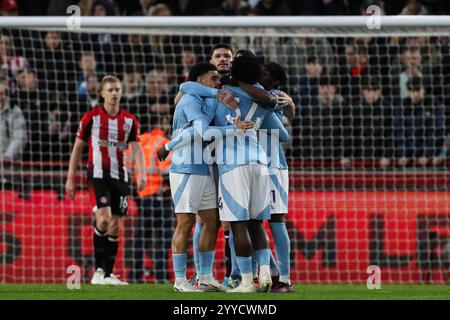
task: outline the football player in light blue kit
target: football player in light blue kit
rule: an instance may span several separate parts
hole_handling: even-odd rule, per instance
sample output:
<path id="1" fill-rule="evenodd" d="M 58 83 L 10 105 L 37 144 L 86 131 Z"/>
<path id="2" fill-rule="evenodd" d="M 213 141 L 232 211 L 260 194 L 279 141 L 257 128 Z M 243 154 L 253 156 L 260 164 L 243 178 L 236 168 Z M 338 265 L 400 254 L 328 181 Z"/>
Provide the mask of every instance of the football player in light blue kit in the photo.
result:
<path id="1" fill-rule="evenodd" d="M 251 256 L 253 250 L 258 260 L 260 268 L 259 287 L 260 291 L 268 291 L 272 283 L 269 264 L 270 254 L 267 235 L 263 226 L 262 221 L 270 218 L 270 200 L 268 196 L 270 188 L 269 174 L 266 154 L 259 141 L 264 133 L 259 134 L 253 129 L 243 134 L 225 138 L 225 140 L 217 139 L 221 133 L 203 134 L 204 140 L 216 139 L 210 148 L 215 151 L 220 176 L 219 181 L 219 210 L 221 220 L 230 222 L 233 230 L 236 253 L 236 260 L 242 275 L 242 282 L 237 288 L 228 290 L 232 292 L 252 292 L 256 289 L 253 283 Z M 232 123 L 236 119 L 240 118 L 253 121 L 257 129 L 267 118 L 269 123 L 273 124 L 272 129 L 278 130 L 274 135 L 279 137 L 281 141 L 286 141 L 288 135 L 281 122 L 274 113 L 258 106 L 245 91 L 237 87 L 230 87 L 226 87 L 240 100 L 239 108 L 232 110 L 219 103 L 216 108 L 205 108 L 204 111 L 214 118 L 215 124 L 219 126 L 226 126 Z M 256 58 L 241 57 L 236 59 L 233 63 L 232 75 L 238 80 L 254 84 L 259 77 L 260 65 Z"/>
<path id="2" fill-rule="evenodd" d="M 201 279 L 201 285 L 208 290 L 222 291 L 226 289 L 212 277 L 212 266 L 214 257 L 217 233 L 216 216 L 217 202 L 215 184 L 209 172 L 208 165 L 202 160 L 203 150 L 203 143 L 201 139 L 193 140 L 189 139 L 187 143 L 181 145 L 173 155 L 170 171 L 170 185 L 177 218 L 177 224 L 172 241 L 172 256 L 175 274 L 174 290 L 184 292 L 199 291 L 186 280 L 187 241 L 195 221 L 194 214 L 200 214 L 205 225 L 204 232 L 200 235 L 199 248 Z M 175 111 L 173 123 L 174 138 L 181 137 L 183 132 L 189 128 L 197 121 L 201 121 L 206 115 L 202 112 L 203 102 L 199 96 L 185 95 L 178 103 Z M 198 64 L 191 70 L 190 77 L 208 86 L 218 86 L 220 77 L 214 65 L 207 64 Z M 232 124 L 223 129 L 218 132 L 227 132 L 233 134 L 236 126 Z M 242 129 L 247 129 L 254 125 L 250 122 L 241 123 L 237 120 L 237 124 Z M 210 121 L 205 121 L 204 124 L 208 125 Z"/>

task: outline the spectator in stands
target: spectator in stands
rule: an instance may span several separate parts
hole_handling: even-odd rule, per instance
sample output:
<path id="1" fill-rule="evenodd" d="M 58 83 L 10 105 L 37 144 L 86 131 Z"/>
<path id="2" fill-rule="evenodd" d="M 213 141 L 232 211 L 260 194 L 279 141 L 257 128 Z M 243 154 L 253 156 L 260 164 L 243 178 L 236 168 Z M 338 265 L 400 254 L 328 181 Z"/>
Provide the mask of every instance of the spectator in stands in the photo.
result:
<path id="1" fill-rule="evenodd" d="M 301 159 L 334 161 L 339 161 L 341 165 L 347 166 L 350 162 L 349 158 L 351 155 L 351 116 L 350 109 L 342 96 L 337 93 L 338 80 L 335 76 L 321 75 L 319 82 L 319 96 L 311 102 L 310 106 L 303 106 L 300 110 L 300 132 L 299 141 L 293 143 L 294 146 L 299 146 L 299 150 L 294 150 L 294 155 L 300 155 Z"/>
<path id="2" fill-rule="evenodd" d="M 178 82 L 180 84 L 189 80 L 189 73 L 192 68 L 196 63 L 197 59 L 196 55 L 192 49 L 188 48 L 189 49 L 183 49 L 182 53 L 181 54 L 181 69 L 180 76 Z"/>
<path id="3" fill-rule="evenodd" d="M 114 6 L 111 1 L 107 0 L 96 0 L 92 7 L 91 15 L 94 16 L 116 16 L 117 14 Z"/>
<path id="4" fill-rule="evenodd" d="M 203 15 L 206 8 L 208 8 L 207 3 L 208 5 L 208 0 L 168 0 L 164 2 L 169 6 L 171 11 L 173 15 L 178 16 L 198 16 Z"/>
<path id="5" fill-rule="evenodd" d="M 407 0 L 406 6 L 403 9 L 400 13 L 400 15 L 427 15 L 429 14 L 427 8 L 422 4 L 422 0 Z"/>
<path id="6" fill-rule="evenodd" d="M 376 161 L 377 165 L 384 167 L 390 165 L 394 155 L 394 129 L 393 124 L 394 120 L 393 113 L 393 107 L 391 101 L 382 95 L 381 80 L 377 77 L 369 77 L 364 78 L 362 82 L 362 95 L 354 100 L 352 104 L 352 133 L 353 143 L 352 147 L 353 151 L 351 156 L 356 160 Z"/>
<path id="7" fill-rule="evenodd" d="M 0 163 L 5 162 L 9 162 L 20 159 L 27 143 L 27 130 L 26 121 L 23 113 L 18 105 L 11 105 L 8 92 L 8 87 L 4 83 L 0 83 Z"/>
<path id="8" fill-rule="evenodd" d="M 225 16 L 235 16 L 240 15 L 251 7 L 249 5 L 246 1 L 242 0 L 224 0 L 222 3 L 220 8 Z"/>
<path id="9" fill-rule="evenodd" d="M 179 40 L 176 37 L 164 35 L 149 35 L 149 41 L 151 48 L 151 52 L 157 56 L 163 62 L 166 56 L 166 55 L 170 55 L 174 53 L 172 46 L 176 46 Z M 157 4 L 150 7 L 148 14 L 148 16 L 172 16 L 172 12 L 169 6 L 161 3 L 162 4 Z"/>
<path id="10" fill-rule="evenodd" d="M 300 36 L 296 38 L 289 37 L 285 42 L 280 42 L 277 47 L 276 57 L 272 60 L 284 66 L 285 66 L 288 74 L 288 82 L 291 88 L 297 88 L 296 85 L 299 81 L 298 77 L 303 74 L 307 73 L 306 67 L 308 57 L 317 56 L 324 58 L 323 64 L 327 69 L 327 73 L 331 74 L 335 72 L 335 55 L 331 45 L 326 38 L 318 38 L 302 37 Z M 297 92 L 289 90 L 289 94 L 294 98 Z M 296 31 L 300 34 L 304 31 L 300 28 Z"/>
<path id="11" fill-rule="evenodd" d="M 123 76 L 122 85 L 122 98 L 127 101 L 135 99 L 139 96 L 142 95 L 143 91 L 142 75 L 133 65 L 128 65 L 125 69 Z"/>
<path id="12" fill-rule="evenodd" d="M 94 108 L 99 105 L 100 100 L 99 99 L 99 95 L 100 85 L 97 78 L 96 74 L 92 73 L 89 73 L 86 77 L 86 94 L 84 95 L 80 95 L 79 97 L 79 101 L 83 110 L 86 112 L 92 108 Z"/>
<path id="13" fill-rule="evenodd" d="M 308 56 L 306 66 L 306 73 L 299 76 L 298 83 L 293 84 L 292 90 L 293 98 L 297 101 L 299 101 L 300 107 L 306 105 L 310 105 L 312 100 L 317 98 L 318 94 L 319 80 L 320 76 L 325 73 L 324 58 L 317 56 Z"/>
<path id="14" fill-rule="evenodd" d="M 278 16 L 291 15 L 291 12 L 289 7 L 285 2 L 284 0 L 260 0 L 255 8 L 258 13 L 258 15 L 263 16 Z"/>
<path id="15" fill-rule="evenodd" d="M 349 14 L 349 9 L 347 1 L 339 0 L 307 0 L 303 6 L 302 15 L 316 16 L 331 15 L 333 16 L 338 15 L 345 15 Z"/>
<path id="16" fill-rule="evenodd" d="M 145 188 L 139 192 L 136 200 L 139 210 L 138 222 L 133 237 L 133 255 L 132 264 L 130 268 L 129 278 L 131 282 L 143 282 L 145 273 L 144 256 L 147 255 L 152 261 L 155 282 L 160 283 L 168 282 L 170 280 L 168 264 L 169 258 L 168 254 L 171 247 L 172 232 L 174 225 L 173 205 L 171 201 L 169 184 L 168 183 L 168 170 L 170 166 L 170 159 L 160 162 L 157 158 L 157 153 L 158 149 L 170 140 L 166 137 L 171 127 L 171 122 L 168 115 L 153 115 L 150 119 L 150 123 L 141 123 L 143 133 L 140 138 L 144 153 L 147 175 L 147 182 Z"/>
<path id="17" fill-rule="evenodd" d="M 88 51 L 90 52 L 82 52 L 79 64 L 80 71 L 77 81 L 77 85 L 76 90 L 79 97 L 86 96 L 88 92 L 87 91 L 87 76 L 90 74 L 96 74 L 97 64 L 96 58 L 94 52 Z"/>
<path id="18" fill-rule="evenodd" d="M 13 46 L 11 37 L 4 35 L 0 35 L 0 61 L 2 72 L 2 78 L 8 81 L 9 88 L 11 93 L 14 93 L 15 89 L 13 82 L 18 71 L 29 67 L 29 63 L 27 59 L 21 56 L 16 55 L 15 51 Z"/>
<path id="19" fill-rule="evenodd" d="M 348 38 L 346 42 L 343 53 L 339 55 L 338 65 L 341 88 L 341 94 L 349 101 L 354 98 L 360 96 L 361 92 L 361 78 L 369 73 L 369 64 L 368 49 L 361 40 L 354 38 Z"/>
<path id="20" fill-rule="evenodd" d="M 158 0 L 139 0 L 139 6 L 140 6 L 139 10 L 136 11 L 131 14 L 131 15 L 136 16 L 147 16 L 150 8 L 152 6 L 159 2 Z"/>
<path id="21" fill-rule="evenodd" d="M 425 86 L 423 84 L 423 79 L 419 77 L 413 77 L 408 81 L 409 97 L 403 100 L 402 106 L 396 107 L 394 111 L 395 119 L 395 142 L 396 154 L 399 166 L 406 166 L 412 160 L 417 160 L 418 165 L 425 166 L 431 161 L 435 161 L 441 151 L 441 148 L 444 143 L 445 128 L 444 127 L 444 106 L 435 100 L 435 97 L 426 94 Z"/>
<path id="22" fill-rule="evenodd" d="M 16 1 L 14 0 L 2 0 L 0 4 L 0 10 L 1 16 L 18 16 L 19 14 L 19 9 Z"/>

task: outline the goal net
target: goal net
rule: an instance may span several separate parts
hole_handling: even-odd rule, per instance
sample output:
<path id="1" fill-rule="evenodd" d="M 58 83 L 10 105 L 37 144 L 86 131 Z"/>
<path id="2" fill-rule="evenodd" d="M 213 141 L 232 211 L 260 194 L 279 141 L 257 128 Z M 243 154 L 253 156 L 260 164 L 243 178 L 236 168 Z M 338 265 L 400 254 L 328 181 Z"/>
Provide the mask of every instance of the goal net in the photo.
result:
<path id="1" fill-rule="evenodd" d="M 173 98 L 195 62 L 209 61 L 211 48 L 218 43 L 232 44 L 233 49 L 250 49 L 264 62 L 275 61 L 286 69 L 288 81 L 282 89 L 295 101 L 296 114 L 292 120 L 283 119 L 291 139 L 283 145 L 289 165 L 289 210 L 287 224 L 291 241 L 291 278 L 294 283 L 365 283 L 370 275 L 369 266 L 379 266 L 383 283 L 448 282 L 450 259 L 450 215 L 448 162 L 450 137 L 446 124 L 450 73 L 450 24 L 441 17 L 381 19 L 381 29 L 369 29 L 364 17 L 303 18 L 165 18 L 83 18 L 80 29 L 68 29 L 65 18 L 35 18 L 2 19 L 0 35 L 0 160 L 0 282 L 29 283 L 64 283 L 68 276 L 66 269 L 73 264 L 81 268 L 82 281 L 88 282 L 93 272 L 92 224 L 93 217 L 86 185 L 84 165 L 78 168 L 76 199 L 72 202 L 63 194 L 70 154 L 81 115 L 102 102 L 99 93 L 99 81 L 105 74 L 115 74 L 121 79 L 123 90 L 122 106 L 136 115 L 144 133 L 161 129 L 169 138 L 174 108 Z M 154 191 L 142 200 L 134 191 L 129 203 L 129 215 L 124 219 L 115 271 L 123 279 L 133 282 L 167 282 L 173 278 L 170 244 L 175 221 L 169 188 L 164 183 L 165 168 L 155 163 L 151 166 Z M 218 280 L 224 277 L 224 239 L 219 231 L 214 272 Z M 188 276 L 194 274 L 191 244 L 189 244 Z M 145 201 L 147 210 L 139 209 Z"/>

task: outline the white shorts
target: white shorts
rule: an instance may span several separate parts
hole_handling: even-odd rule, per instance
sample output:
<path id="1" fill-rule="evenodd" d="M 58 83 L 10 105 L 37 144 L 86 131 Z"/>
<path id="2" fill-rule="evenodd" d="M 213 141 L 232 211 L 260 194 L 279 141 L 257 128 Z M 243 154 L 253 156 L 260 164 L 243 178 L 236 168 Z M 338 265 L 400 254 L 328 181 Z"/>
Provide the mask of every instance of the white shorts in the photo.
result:
<path id="1" fill-rule="evenodd" d="M 221 221 L 236 221 L 261 220 L 270 219 L 270 200 L 268 196 L 270 188 L 269 173 L 267 166 L 259 164 L 244 165 L 224 173 L 219 177 L 219 212 Z"/>
<path id="2" fill-rule="evenodd" d="M 175 213 L 198 213 L 198 211 L 217 208 L 217 197 L 216 188 L 212 176 L 197 175 L 178 173 L 170 173 L 169 175 L 172 198 L 175 209 Z"/>
<path id="3" fill-rule="evenodd" d="M 288 169 L 269 168 L 270 176 L 270 181 L 271 185 L 270 190 L 271 214 L 288 214 L 288 204 L 289 182 Z"/>

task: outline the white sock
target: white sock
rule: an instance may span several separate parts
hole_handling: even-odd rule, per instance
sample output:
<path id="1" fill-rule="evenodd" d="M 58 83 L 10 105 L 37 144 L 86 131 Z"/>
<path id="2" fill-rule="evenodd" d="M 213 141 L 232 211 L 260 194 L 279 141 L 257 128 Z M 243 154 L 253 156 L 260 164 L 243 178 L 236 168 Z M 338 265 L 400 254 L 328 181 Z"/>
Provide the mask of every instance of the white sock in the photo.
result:
<path id="1" fill-rule="evenodd" d="M 247 273 L 243 273 L 242 276 L 242 285 L 247 286 L 251 284 L 253 284 L 253 273 L 251 272 Z"/>
<path id="2" fill-rule="evenodd" d="M 291 284 L 290 279 L 290 277 L 288 276 L 284 276 L 280 275 L 279 281 L 285 283 L 289 285 Z"/>
<path id="3" fill-rule="evenodd" d="M 185 277 L 176 277 L 175 282 L 176 283 L 181 283 L 185 281 L 187 281 Z"/>
<path id="4" fill-rule="evenodd" d="M 261 279 L 261 275 L 265 274 L 269 274 L 270 276 L 270 265 L 261 265 L 260 268 L 260 277 Z"/>
<path id="5" fill-rule="evenodd" d="M 198 275 L 198 280 L 200 283 L 206 281 L 210 280 L 212 278 L 212 274 L 208 274 L 210 275 Z"/>

